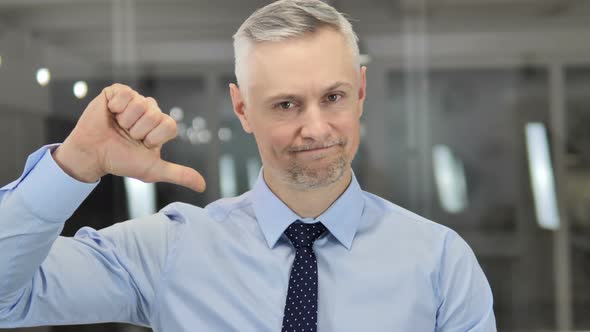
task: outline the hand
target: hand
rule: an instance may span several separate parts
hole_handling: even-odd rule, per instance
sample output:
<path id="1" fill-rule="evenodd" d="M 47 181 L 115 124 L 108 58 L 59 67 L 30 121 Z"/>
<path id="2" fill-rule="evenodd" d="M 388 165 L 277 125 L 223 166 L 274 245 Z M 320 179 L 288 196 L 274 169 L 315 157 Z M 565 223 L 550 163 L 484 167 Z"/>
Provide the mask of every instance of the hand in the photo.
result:
<path id="1" fill-rule="evenodd" d="M 176 136 L 176 122 L 169 116 L 161 112 L 155 100 L 141 95 L 127 86 L 118 83 L 106 88 L 87 106 L 74 129 L 66 139 L 53 153 L 53 157 L 61 168 L 72 177 L 84 182 L 95 182 L 101 177 L 107 174 L 131 177 L 146 182 L 167 182 L 177 184 L 201 192 L 205 190 L 205 182 L 202 176 L 194 169 L 164 161 L 160 157 L 161 146 Z"/>

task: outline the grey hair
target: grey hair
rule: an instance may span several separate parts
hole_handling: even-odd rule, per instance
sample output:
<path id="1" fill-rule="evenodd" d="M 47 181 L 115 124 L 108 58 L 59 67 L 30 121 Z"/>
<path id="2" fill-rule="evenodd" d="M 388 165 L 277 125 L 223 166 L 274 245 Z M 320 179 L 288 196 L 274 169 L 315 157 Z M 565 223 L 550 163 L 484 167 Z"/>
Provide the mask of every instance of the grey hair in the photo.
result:
<path id="1" fill-rule="evenodd" d="M 358 38 L 352 27 L 351 23 L 339 12 L 333 7 L 319 0 L 279 0 L 257 10 L 247 18 L 234 35 L 235 73 L 239 85 L 244 82 L 245 71 L 244 64 L 247 55 L 254 44 L 264 42 L 276 42 L 299 37 L 307 33 L 313 33 L 318 29 L 326 26 L 334 28 L 343 34 L 350 46 L 357 65 L 360 69 L 360 60 L 358 42 Z"/>

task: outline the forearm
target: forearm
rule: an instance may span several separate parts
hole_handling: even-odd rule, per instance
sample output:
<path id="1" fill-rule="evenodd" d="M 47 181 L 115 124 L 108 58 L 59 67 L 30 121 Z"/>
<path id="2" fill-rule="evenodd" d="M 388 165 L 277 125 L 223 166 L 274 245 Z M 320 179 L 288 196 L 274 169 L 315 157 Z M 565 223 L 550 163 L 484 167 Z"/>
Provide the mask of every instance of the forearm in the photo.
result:
<path id="1" fill-rule="evenodd" d="M 65 174 L 53 160 L 47 148 L 42 148 L 31 155 L 27 161 L 23 175 L 16 181 L 0 189 L 0 308 L 8 306 L 20 295 L 22 289 L 31 279 L 49 252 L 53 243 L 61 231 L 65 222 L 97 184 L 83 184 Z"/>
<path id="2" fill-rule="evenodd" d="M 53 243 L 63 228 L 63 223 L 48 222 L 33 213 L 18 191 L 6 192 L 0 205 L 0 254 L 0 300 L 0 309 L 10 307 L 19 296 L 25 285 L 29 283 L 35 272 L 46 257 Z"/>

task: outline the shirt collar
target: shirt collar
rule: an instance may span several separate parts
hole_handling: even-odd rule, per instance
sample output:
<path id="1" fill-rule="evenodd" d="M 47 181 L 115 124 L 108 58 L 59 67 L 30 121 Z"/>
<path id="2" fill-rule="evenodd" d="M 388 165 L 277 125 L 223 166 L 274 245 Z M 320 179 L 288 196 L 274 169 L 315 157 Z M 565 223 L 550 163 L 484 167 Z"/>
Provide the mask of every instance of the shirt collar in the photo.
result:
<path id="1" fill-rule="evenodd" d="M 323 214 L 316 218 L 303 218 L 299 216 L 278 198 L 269 188 L 263 178 L 263 171 L 261 170 L 257 180 L 252 190 L 252 205 L 259 224 L 269 246 L 272 249 L 287 227 L 296 220 L 300 220 L 307 223 L 311 223 L 320 221 L 341 244 L 350 251 L 354 237 L 359 225 L 364 207 L 364 201 L 361 189 L 353 172 L 351 182 L 345 191 Z"/>

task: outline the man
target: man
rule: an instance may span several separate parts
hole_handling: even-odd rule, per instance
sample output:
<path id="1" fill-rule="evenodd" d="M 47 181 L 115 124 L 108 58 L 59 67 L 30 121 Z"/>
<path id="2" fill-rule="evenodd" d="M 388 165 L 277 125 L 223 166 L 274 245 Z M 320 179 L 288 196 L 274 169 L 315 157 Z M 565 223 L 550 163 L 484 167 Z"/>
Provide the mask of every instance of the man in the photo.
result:
<path id="1" fill-rule="evenodd" d="M 469 246 L 454 232 L 360 189 L 350 166 L 359 144 L 359 123 L 366 94 L 366 68 L 360 67 L 356 36 L 347 20 L 330 6 L 318 0 L 280 0 L 257 11 L 244 22 L 234 37 L 238 86 L 229 85 L 234 109 L 245 131 L 254 135 L 264 165 L 254 189 L 238 197 L 219 200 L 204 208 L 173 202 L 153 216 L 119 223 L 99 231 L 84 227 L 72 238 L 57 237 L 65 222 L 106 173 L 128 176 L 149 182 L 167 181 L 201 191 L 206 187 L 203 179 L 195 170 L 160 160 L 160 147 L 176 135 L 174 120 L 159 111 L 157 103 L 120 84 L 108 87 L 87 106 L 71 135 L 60 145 L 49 145 L 30 155 L 22 177 L 0 190 L 0 327 L 89 323 L 113 321 L 149 326 L 158 331 L 496 331 L 490 287 Z"/>

